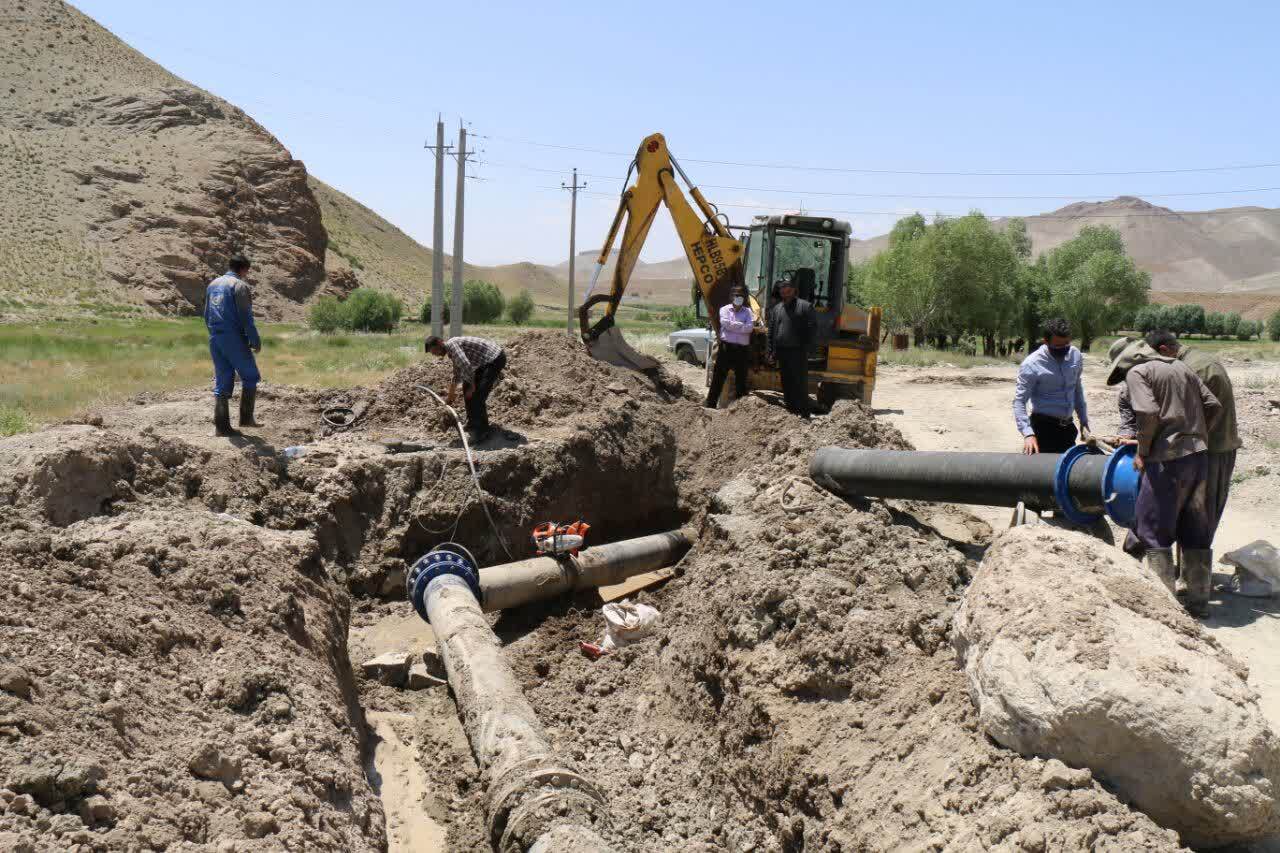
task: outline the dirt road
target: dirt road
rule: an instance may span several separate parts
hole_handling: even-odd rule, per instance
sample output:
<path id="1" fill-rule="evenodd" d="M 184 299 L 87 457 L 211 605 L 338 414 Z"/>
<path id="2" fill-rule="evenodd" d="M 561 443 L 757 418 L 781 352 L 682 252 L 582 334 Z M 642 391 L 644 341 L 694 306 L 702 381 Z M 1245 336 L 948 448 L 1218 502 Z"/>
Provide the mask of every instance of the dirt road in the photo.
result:
<path id="1" fill-rule="evenodd" d="M 966 370 L 941 368 L 881 368 L 873 402 L 877 416 L 895 424 L 919 450 L 1020 451 L 1021 444 L 1010 409 L 1017 369 L 1012 366 Z M 1280 491 L 1280 414 L 1267 402 L 1280 396 L 1280 365 L 1269 363 L 1228 365 L 1236 392 L 1242 435 L 1247 445 L 1239 454 L 1234 487 L 1215 544 L 1216 556 L 1260 538 L 1280 543 L 1280 514 L 1276 510 L 1276 496 Z M 1280 642 L 1280 601 L 1244 598 L 1216 592 L 1206 626 L 1227 647 L 1250 665 L 1250 683 L 1260 692 L 1268 717 L 1280 730 L 1280 658 L 1273 651 Z M 1114 433 L 1117 423 L 1116 390 L 1105 387 L 1105 367 L 1092 358 L 1085 371 L 1092 428 L 1100 434 Z M 971 511 L 998 531 L 1008 526 L 1010 509 L 972 506 Z M 1217 565 L 1216 570 L 1229 573 L 1227 566 Z"/>

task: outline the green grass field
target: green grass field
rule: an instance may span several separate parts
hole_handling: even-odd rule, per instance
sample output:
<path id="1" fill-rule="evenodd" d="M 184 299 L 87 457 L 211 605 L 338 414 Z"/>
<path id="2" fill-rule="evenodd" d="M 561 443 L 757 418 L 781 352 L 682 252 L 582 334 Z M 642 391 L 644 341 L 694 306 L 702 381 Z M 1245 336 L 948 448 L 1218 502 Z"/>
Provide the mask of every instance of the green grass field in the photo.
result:
<path id="1" fill-rule="evenodd" d="M 211 385 L 212 377 L 207 338 L 202 321 L 196 318 L 131 320 L 104 318 L 0 326 L 0 435 L 10 435 L 64 419 L 93 406 L 120 401 L 144 391 L 160 391 Z M 263 348 L 258 363 L 270 383 L 324 387 L 348 387 L 375 383 L 391 372 L 422 359 L 423 326 L 408 322 L 393 334 L 317 334 L 298 324 L 262 324 Z M 623 322 L 631 343 L 643 351 L 657 356 L 666 352 L 667 324 Z M 564 319 L 534 317 L 531 326 L 468 326 L 465 332 L 504 341 L 530 328 L 564 328 Z"/>

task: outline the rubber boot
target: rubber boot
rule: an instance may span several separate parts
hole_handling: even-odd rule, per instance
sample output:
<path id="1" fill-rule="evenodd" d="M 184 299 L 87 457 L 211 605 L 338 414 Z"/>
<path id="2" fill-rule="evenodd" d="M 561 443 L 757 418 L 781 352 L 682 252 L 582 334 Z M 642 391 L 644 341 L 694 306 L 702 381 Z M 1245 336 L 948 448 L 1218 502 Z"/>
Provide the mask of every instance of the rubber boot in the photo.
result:
<path id="1" fill-rule="evenodd" d="M 215 436 L 220 437 L 230 437 L 240 435 L 238 431 L 232 428 L 230 422 L 230 410 L 229 399 L 224 397 L 216 397 L 214 414 Z"/>
<path id="2" fill-rule="evenodd" d="M 261 427 L 261 424 L 255 421 L 254 416 L 254 411 L 256 399 L 256 389 L 242 389 L 240 401 L 239 418 L 239 425 L 241 428 L 248 427 Z"/>
<path id="3" fill-rule="evenodd" d="M 1149 571 L 1163 583 L 1171 593 L 1175 593 L 1177 570 L 1174 560 L 1172 548 L 1155 548 L 1146 550 L 1145 563 Z"/>
<path id="4" fill-rule="evenodd" d="M 1182 551 L 1183 565 L 1183 574 L 1186 584 L 1185 607 L 1190 614 L 1197 617 L 1205 617 L 1208 612 L 1208 605 L 1211 593 L 1212 571 L 1212 549 L 1187 549 Z"/>

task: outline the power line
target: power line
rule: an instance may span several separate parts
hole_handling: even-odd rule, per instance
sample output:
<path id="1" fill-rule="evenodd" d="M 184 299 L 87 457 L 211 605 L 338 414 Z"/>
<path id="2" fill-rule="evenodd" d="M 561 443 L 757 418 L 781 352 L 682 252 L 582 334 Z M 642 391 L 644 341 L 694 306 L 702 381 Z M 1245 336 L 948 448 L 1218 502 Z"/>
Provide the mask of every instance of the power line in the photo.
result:
<path id="1" fill-rule="evenodd" d="M 889 169 L 858 167 L 813 166 L 796 164 L 730 161 L 681 157 L 686 162 L 747 168 L 806 171 L 830 173 L 871 174 L 917 176 L 1044 177 L 1123 176 L 1195 173 L 1280 168 L 1280 162 L 1178 168 L 1170 169 L 1087 171 L 1081 170 L 986 170 L 952 171 L 910 169 Z M 492 135 L 492 139 L 539 147 L 633 158 L 635 154 L 583 147 L 546 143 L 512 137 Z"/>
<path id="2" fill-rule="evenodd" d="M 1066 200 L 1085 201 L 1091 199 L 1105 200 L 1116 196 L 1112 194 L 1028 195 L 910 194 L 894 193 L 872 193 L 818 190 L 806 190 L 777 187 L 758 187 L 734 185 L 724 185 L 698 182 L 700 187 L 735 191 L 781 193 L 802 196 L 819 196 L 929 200 Z M 1154 193 L 1142 192 L 1128 192 L 1123 194 L 1146 198 L 1165 198 L 1260 193 L 1280 191 L 1280 186 L 1268 187 L 1199 191 Z M 489 161 L 483 161 L 486 165 L 544 173 L 562 174 L 564 170 Z M 579 172 L 580 176 L 607 179 L 618 179 L 617 175 L 603 175 Z"/>

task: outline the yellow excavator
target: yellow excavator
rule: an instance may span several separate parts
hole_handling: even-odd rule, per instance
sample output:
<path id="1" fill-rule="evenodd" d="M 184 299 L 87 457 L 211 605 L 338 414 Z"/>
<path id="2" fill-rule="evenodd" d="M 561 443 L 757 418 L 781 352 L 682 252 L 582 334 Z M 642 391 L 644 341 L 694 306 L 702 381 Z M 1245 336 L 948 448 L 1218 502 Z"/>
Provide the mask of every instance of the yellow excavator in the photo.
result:
<path id="1" fill-rule="evenodd" d="M 753 336 L 748 390 L 782 390 L 778 369 L 769 363 L 764 318 L 777 299 L 773 284 L 780 279 L 794 280 L 800 297 L 813 304 L 817 318 L 817 336 L 810 354 L 809 389 L 825 407 L 842 398 L 857 399 L 869 405 L 874 389 L 881 314 L 879 307 L 866 311 L 844 304 L 851 226 L 845 221 L 799 214 L 756 216 L 749 227 L 731 226 L 693 183 L 669 151 L 663 135 L 654 133 L 642 141 L 626 178 L 635 172 L 636 182 L 623 191 L 618 210 L 599 255 L 585 300 L 578 310 L 582 338 L 594 358 L 623 367 L 656 373 L 659 362 L 632 349 L 616 326 L 616 314 L 659 206 L 666 203 L 694 274 L 694 302 L 698 317 L 709 323 L 713 345 L 708 350 L 707 368 L 714 362 L 714 341 L 718 340 L 719 308 L 729 303 L 732 286 L 745 283 L 754 315 L 762 322 Z M 621 228 L 623 232 L 610 292 L 592 295 Z M 604 315 L 592 325 L 590 309 L 605 302 Z M 690 204 L 676 179 L 678 173 L 697 208 Z M 733 236 L 732 230 L 746 231 L 745 239 Z"/>

